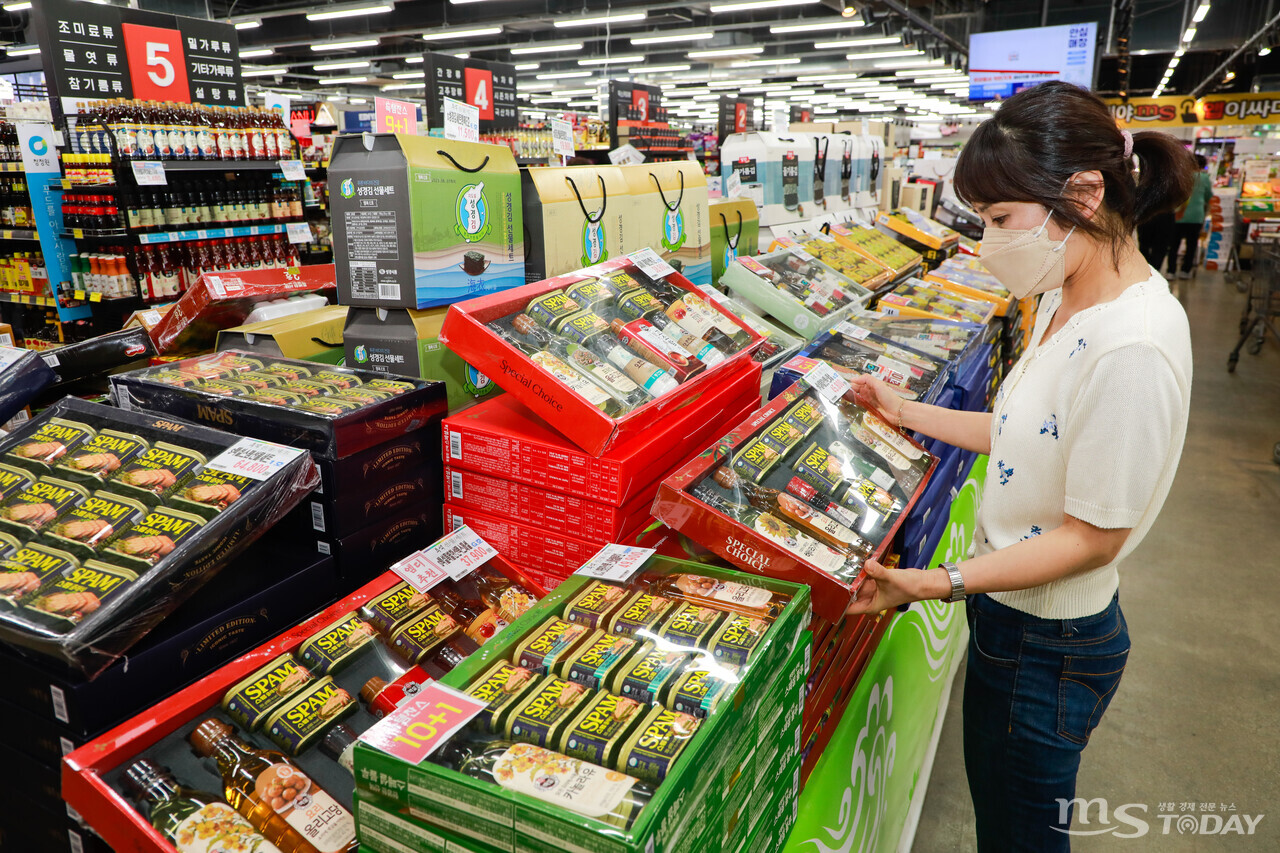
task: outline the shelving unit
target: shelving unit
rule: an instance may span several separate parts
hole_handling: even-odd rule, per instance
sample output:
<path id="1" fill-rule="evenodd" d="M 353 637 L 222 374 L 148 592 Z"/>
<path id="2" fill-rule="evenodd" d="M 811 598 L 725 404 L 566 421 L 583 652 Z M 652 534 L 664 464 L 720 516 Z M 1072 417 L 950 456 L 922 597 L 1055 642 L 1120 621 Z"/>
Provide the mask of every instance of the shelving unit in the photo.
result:
<path id="1" fill-rule="evenodd" d="M 38 242 L 40 238 L 35 229 L 4 229 L 0 231 L 0 239 L 9 240 L 17 240 Z"/>

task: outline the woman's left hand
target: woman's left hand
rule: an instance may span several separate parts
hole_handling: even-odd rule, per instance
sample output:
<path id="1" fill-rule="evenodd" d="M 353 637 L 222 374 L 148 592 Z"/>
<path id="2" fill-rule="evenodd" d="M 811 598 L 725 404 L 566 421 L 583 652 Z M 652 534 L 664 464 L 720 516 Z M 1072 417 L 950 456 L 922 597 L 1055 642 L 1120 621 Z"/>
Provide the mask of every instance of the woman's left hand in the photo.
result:
<path id="1" fill-rule="evenodd" d="M 900 605 L 920 600 L 943 597 L 946 593 L 939 594 L 938 590 L 933 588 L 934 572 L 911 569 L 888 569 L 875 560 L 867 560 L 863 568 L 866 578 L 857 593 L 857 598 L 847 606 L 846 613 L 851 615 L 872 614 L 895 608 Z"/>

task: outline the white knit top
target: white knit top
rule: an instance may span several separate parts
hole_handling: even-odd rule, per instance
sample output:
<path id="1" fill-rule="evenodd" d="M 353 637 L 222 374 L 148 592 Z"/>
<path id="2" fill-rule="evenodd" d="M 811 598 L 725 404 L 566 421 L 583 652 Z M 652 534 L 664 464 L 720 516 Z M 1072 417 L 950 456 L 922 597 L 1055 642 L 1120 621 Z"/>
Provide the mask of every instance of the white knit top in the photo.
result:
<path id="1" fill-rule="evenodd" d="M 1153 269 L 1150 278 L 1127 288 L 1117 299 L 1079 311 L 1056 334 L 1040 343 L 1061 299 L 1060 289 L 1043 296 L 1030 346 L 1004 381 L 994 402 L 991 453 L 976 539 L 978 555 L 1042 534 L 1060 525 L 1065 513 L 1101 528 L 1132 528 L 1117 558 L 1109 565 L 1025 590 L 993 593 L 991 597 L 1010 607 L 1046 619 L 1082 618 L 1104 610 L 1119 586 L 1118 564 L 1138 546 L 1155 520 L 1169 492 L 1182 451 L 1189 413 L 1192 361 L 1188 320 L 1164 278 Z"/>

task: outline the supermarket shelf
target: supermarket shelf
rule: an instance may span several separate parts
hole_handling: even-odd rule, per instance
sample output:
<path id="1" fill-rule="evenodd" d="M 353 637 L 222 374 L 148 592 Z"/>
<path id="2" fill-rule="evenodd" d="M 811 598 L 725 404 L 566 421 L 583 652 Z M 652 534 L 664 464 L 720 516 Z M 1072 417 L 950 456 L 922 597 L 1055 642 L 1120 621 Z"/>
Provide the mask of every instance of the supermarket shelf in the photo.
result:
<path id="1" fill-rule="evenodd" d="M 108 242 L 131 242 L 136 241 L 143 245 L 154 245 L 188 241 L 253 236 L 284 233 L 287 229 L 285 224 L 269 224 L 265 225 L 226 227 L 186 230 L 138 233 L 134 232 L 122 232 L 111 234 L 87 233 L 81 229 L 73 229 L 64 236 L 77 240 L 86 240 Z"/>
<path id="2" fill-rule="evenodd" d="M 32 229 L 5 229 L 0 231 L 0 239 L 11 240 L 39 241 L 38 233 Z"/>
<path id="3" fill-rule="evenodd" d="M 19 161 L 14 161 L 12 162 L 0 162 L 0 172 L 25 172 L 25 167 L 23 163 Z"/>
<path id="4" fill-rule="evenodd" d="M 18 304 L 49 307 L 56 307 L 56 301 L 51 297 L 38 296 L 23 294 L 0 292 L 0 302 L 8 302 Z"/>
<path id="5" fill-rule="evenodd" d="M 162 163 L 166 172 L 176 171 L 280 171 L 279 160 L 198 160 L 194 161 L 172 160 L 140 162 L 158 162 Z"/>

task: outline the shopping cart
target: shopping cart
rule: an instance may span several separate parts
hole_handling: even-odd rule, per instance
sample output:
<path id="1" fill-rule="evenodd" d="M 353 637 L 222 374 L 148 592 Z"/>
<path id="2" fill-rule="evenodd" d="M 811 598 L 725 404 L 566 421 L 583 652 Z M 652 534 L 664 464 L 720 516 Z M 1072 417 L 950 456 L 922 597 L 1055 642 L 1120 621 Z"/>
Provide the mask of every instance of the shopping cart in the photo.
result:
<path id="1" fill-rule="evenodd" d="M 1245 347 L 1251 355 L 1257 355 L 1261 351 L 1268 333 L 1280 342 L 1280 335 L 1273 321 L 1280 313 L 1280 234 L 1273 234 L 1255 244 L 1248 297 L 1240 323 L 1241 337 L 1228 357 L 1228 371 L 1234 373 L 1239 359 L 1240 350 Z"/>

